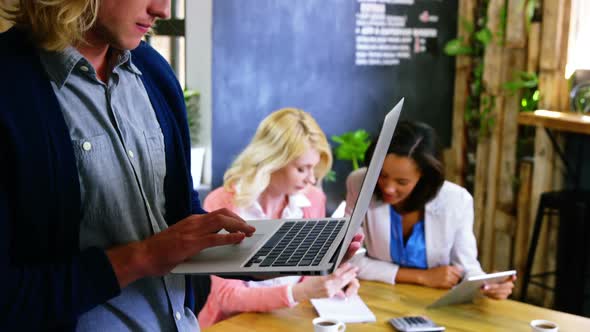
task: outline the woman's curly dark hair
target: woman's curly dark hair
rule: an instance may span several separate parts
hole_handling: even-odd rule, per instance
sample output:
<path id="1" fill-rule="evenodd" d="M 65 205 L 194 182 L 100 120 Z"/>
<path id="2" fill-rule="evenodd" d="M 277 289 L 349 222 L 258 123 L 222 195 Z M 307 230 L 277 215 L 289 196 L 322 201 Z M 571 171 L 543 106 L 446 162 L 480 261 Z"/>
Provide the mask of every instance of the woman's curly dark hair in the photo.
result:
<path id="1" fill-rule="evenodd" d="M 426 204 L 435 197 L 445 181 L 444 166 L 441 157 L 441 152 L 437 136 L 433 128 L 422 122 L 400 121 L 397 126 L 387 153 L 402 157 L 407 157 L 413 160 L 418 167 L 421 173 L 421 177 L 413 190 L 403 203 L 402 209 L 404 213 L 423 209 Z M 376 147 L 374 142 L 365 153 L 365 161 L 370 161 Z M 377 196 L 381 199 L 382 195 L 377 185 L 376 192 Z"/>

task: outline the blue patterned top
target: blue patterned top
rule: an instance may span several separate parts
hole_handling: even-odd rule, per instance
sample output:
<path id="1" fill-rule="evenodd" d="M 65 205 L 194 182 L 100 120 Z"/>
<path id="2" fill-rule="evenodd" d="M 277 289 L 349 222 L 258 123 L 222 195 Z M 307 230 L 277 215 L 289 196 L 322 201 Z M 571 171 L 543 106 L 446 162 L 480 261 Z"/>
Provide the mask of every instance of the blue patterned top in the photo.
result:
<path id="1" fill-rule="evenodd" d="M 403 230 L 401 217 L 395 210 L 391 204 L 390 206 L 390 221 L 391 225 L 390 244 L 390 253 L 392 261 L 396 264 L 402 267 L 424 269 L 428 269 L 426 254 L 425 236 L 424 227 L 424 219 L 415 224 L 409 237 L 406 243 L 404 244 Z"/>

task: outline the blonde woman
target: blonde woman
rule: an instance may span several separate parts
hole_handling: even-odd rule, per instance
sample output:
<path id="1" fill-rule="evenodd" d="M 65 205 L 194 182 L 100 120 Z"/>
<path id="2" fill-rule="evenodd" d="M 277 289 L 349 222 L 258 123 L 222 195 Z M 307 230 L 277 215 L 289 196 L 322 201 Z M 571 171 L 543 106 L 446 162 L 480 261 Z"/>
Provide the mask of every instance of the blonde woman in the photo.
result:
<path id="1" fill-rule="evenodd" d="M 211 211 L 222 208 L 226 208 L 247 220 L 286 218 L 292 219 L 307 218 L 320 218 L 325 216 L 326 196 L 315 184 L 322 179 L 331 167 L 332 159 L 330 147 L 323 132 L 311 115 L 301 110 L 292 108 L 284 108 L 271 114 L 263 120 L 250 143 L 236 159 L 224 177 L 224 186 L 213 191 L 206 198 L 204 204 L 205 209 Z M 203 328 L 237 313 L 247 311 L 268 311 L 279 308 L 292 306 L 299 302 L 313 298 L 330 297 L 336 295 L 345 295 L 342 289 L 347 286 L 346 295 L 355 294 L 359 286 L 356 276 L 356 269 L 348 264 L 344 264 L 331 275 L 320 277 L 286 277 L 256 282 L 245 282 L 240 280 L 224 279 L 212 276 L 211 291 L 203 310 L 199 313 L 199 322 Z"/>
<path id="2" fill-rule="evenodd" d="M 188 159 L 190 145 L 182 91 L 168 63 L 141 39 L 157 19 L 169 16 L 171 2 L 158 0 L 19 0 L 11 7 L 0 1 L 0 15 L 16 25 L 0 35 L 0 159 L 2 163 L 0 181 L 0 331 L 154 331 L 199 330 L 193 308 L 193 289 L 185 276 L 166 274 L 178 263 L 210 246 L 237 243 L 255 230 L 226 209 L 206 215 L 192 189 Z M 230 233 L 217 234 L 224 228 Z"/>

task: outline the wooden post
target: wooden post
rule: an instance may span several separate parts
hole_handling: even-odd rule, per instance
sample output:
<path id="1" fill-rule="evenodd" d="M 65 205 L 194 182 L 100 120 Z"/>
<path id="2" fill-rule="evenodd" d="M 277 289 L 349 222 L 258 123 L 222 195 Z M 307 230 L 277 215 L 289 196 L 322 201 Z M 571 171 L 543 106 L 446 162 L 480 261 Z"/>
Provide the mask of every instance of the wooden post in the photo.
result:
<path id="1" fill-rule="evenodd" d="M 496 209 L 497 195 L 499 179 L 498 174 L 500 167 L 500 150 L 502 143 L 502 136 L 504 117 L 504 108 L 503 97 L 499 96 L 495 96 L 495 105 L 493 108 L 492 115 L 495 121 L 489 143 L 488 162 L 486 166 L 487 174 L 486 187 L 485 206 L 483 222 L 483 239 L 481 255 L 481 263 L 489 270 L 493 270 L 494 266 L 496 229 Z M 477 167 L 481 167 L 478 163 Z"/>
<path id="2" fill-rule="evenodd" d="M 450 181 L 453 182 L 457 183 L 457 182 L 454 176 L 454 173 L 456 169 L 455 162 L 454 154 L 455 152 L 455 148 L 454 150 L 452 146 L 448 148 L 442 150 L 442 156 L 444 164 L 445 178 Z"/>
<path id="3" fill-rule="evenodd" d="M 567 39 L 567 33 L 564 33 L 563 21 L 566 14 L 566 4 L 569 0 L 551 0 L 547 1 L 543 1 L 543 8 L 541 48 L 542 57 L 540 59 L 540 65 L 541 69 L 550 70 L 558 70 L 560 66 L 561 47 L 563 46 L 562 41 L 563 39 Z"/>
<path id="4" fill-rule="evenodd" d="M 503 147 L 509 143 L 513 147 L 516 140 L 516 121 L 506 126 L 505 92 L 502 86 L 505 82 L 512 79 L 514 66 L 513 53 L 504 46 L 503 40 L 498 40 L 498 36 L 503 28 L 501 24 L 501 14 L 506 2 L 502 0 L 491 0 L 487 10 L 488 26 L 494 36 L 494 40 L 486 46 L 483 78 L 486 91 L 495 101 L 493 108 L 492 117 L 495 121 L 489 142 L 488 162 L 486 166 L 486 192 L 484 206 L 484 216 L 481 222 L 483 226 L 483 232 L 481 247 L 481 261 L 483 266 L 489 270 L 494 270 L 498 264 L 508 267 L 511 237 L 510 227 L 513 217 L 511 217 L 513 202 L 504 200 L 502 202 L 504 206 L 510 206 L 507 210 L 498 207 L 500 190 L 504 192 L 512 189 L 511 181 L 514 174 L 514 156 L 508 157 L 509 166 L 513 169 L 505 176 L 509 179 L 502 178 L 501 170 L 507 167 L 502 165 L 512 149 L 507 152 L 503 152 Z M 512 46 L 525 45 L 524 22 L 524 16 L 516 13 L 507 24 L 515 24 L 517 27 L 507 26 L 506 31 L 521 30 L 520 42 Z M 524 51 L 520 52 L 519 67 L 523 67 L 524 57 Z M 505 185 L 508 181 L 508 189 L 500 189 L 500 185 Z M 505 129 L 511 131 L 511 136 L 506 137 Z M 514 194 L 509 194 L 507 199 L 513 200 Z M 518 0 L 513 0 L 512 6 L 518 5 Z M 516 120 L 516 114 L 511 114 L 510 118 Z M 478 164 L 477 168 L 483 166 Z"/>
<path id="5" fill-rule="evenodd" d="M 497 95 L 501 94 L 503 72 L 502 70 L 503 50 L 502 41 L 497 40 L 495 36 L 492 41 L 486 46 L 484 58 L 484 66 L 483 81 L 487 92 L 492 95 Z M 504 7 L 504 0 L 490 0 L 487 13 L 488 19 L 488 27 L 494 36 L 502 29 L 501 22 L 501 13 Z"/>
<path id="6" fill-rule="evenodd" d="M 459 0 L 458 6 L 457 35 L 466 42 L 470 42 L 471 38 L 470 32 L 466 30 L 462 22 L 463 21 L 468 22 L 466 23 L 474 24 L 474 13 L 476 2 L 478 0 Z M 471 56 L 456 56 L 456 66 L 458 69 L 467 68 L 471 67 Z"/>
<path id="7" fill-rule="evenodd" d="M 536 73 L 538 72 L 539 64 L 540 43 L 541 29 L 541 24 L 538 22 L 534 22 L 530 24 L 528 41 L 527 60 L 527 72 Z"/>
<path id="8" fill-rule="evenodd" d="M 496 173 L 489 173 L 490 179 L 496 179 L 496 191 L 495 200 L 489 199 L 486 220 L 493 223 L 492 248 L 494 252 L 493 269 L 498 270 L 505 270 L 511 268 L 511 257 L 514 232 L 514 225 L 516 221 L 515 210 L 515 189 L 514 182 L 516 171 L 516 151 L 518 131 L 517 119 L 520 108 L 521 93 L 519 92 L 504 97 L 502 116 L 497 119 L 501 131 L 494 134 L 499 136 L 491 139 L 498 141 Z M 504 49 L 504 55 L 505 81 L 512 79 L 513 73 L 524 69 L 526 58 L 526 52 L 524 48 L 518 49 Z M 490 160 L 494 160 L 494 153 L 490 153 Z"/>
<path id="9" fill-rule="evenodd" d="M 502 65 L 502 47 L 492 42 L 486 47 L 486 51 L 484 56 L 484 60 L 483 81 L 487 91 L 493 95 L 499 95 L 502 87 Z"/>
<path id="10" fill-rule="evenodd" d="M 453 103 L 453 113 L 451 149 L 448 160 L 452 166 L 448 165 L 447 168 L 452 167 L 447 174 L 447 179 L 460 185 L 464 185 L 464 177 L 466 165 L 466 144 L 467 146 L 465 131 L 465 111 L 467 103 L 467 98 L 469 94 L 469 85 L 471 66 L 470 64 L 468 67 L 456 68 L 455 81 L 455 89 Z M 457 65 L 459 65 L 459 59 L 457 59 Z"/>
<path id="11" fill-rule="evenodd" d="M 489 139 L 480 139 L 477 145 L 476 156 L 476 166 L 474 186 L 474 231 L 477 241 L 480 253 L 484 252 L 483 241 L 483 232 L 485 204 L 487 193 L 487 166 L 489 161 L 488 157 L 489 153 Z"/>
<path id="12" fill-rule="evenodd" d="M 571 4 L 571 0 L 567 0 L 564 4 L 564 18 L 562 23 L 563 27 L 563 34 L 562 43 L 560 49 L 560 60 L 559 71 L 561 74 L 559 82 L 559 86 L 557 87 L 558 93 L 558 106 L 560 111 L 566 111 L 570 109 L 569 94 L 570 90 L 569 85 L 568 78 L 565 77 L 565 69 L 567 64 L 568 58 L 569 36 Z"/>
<path id="13" fill-rule="evenodd" d="M 525 8 L 526 0 L 508 0 L 507 15 L 506 38 L 506 47 L 511 48 L 524 48 L 526 45 L 526 38 L 527 38 L 525 26 L 525 14 L 524 10 Z"/>
<path id="14" fill-rule="evenodd" d="M 454 87 L 452 137 L 451 145 L 451 149 L 446 155 L 447 179 L 460 185 L 464 185 L 464 178 L 466 163 L 466 148 L 465 125 L 465 112 L 469 87 L 470 74 L 472 66 L 472 62 L 470 56 L 456 56 L 456 70 Z M 459 0 L 459 8 L 458 35 L 466 41 L 470 40 L 470 36 L 461 23 L 461 19 L 473 24 L 474 16 L 475 0 Z"/>
<path id="15" fill-rule="evenodd" d="M 511 228 L 514 223 L 515 218 L 513 215 L 499 209 L 495 211 L 495 223 L 493 249 L 494 247 L 493 266 L 487 271 L 503 271 L 512 269 L 511 260 L 511 256 L 513 248 L 513 232 Z"/>
<path id="16" fill-rule="evenodd" d="M 513 258 L 513 265 L 520 276 L 524 275 L 524 270 L 526 266 L 526 263 L 529 246 L 531 224 L 530 211 L 528 208 L 517 208 L 517 221 L 515 230 Z M 517 206 L 522 207 L 528 207 L 530 204 L 532 180 L 533 160 L 521 160 L 519 168 L 519 188 L 517 200 Z M 522 290 L 522 283 L 517 282 L 515 287 L 514 294 L 516 298 L 519 298 Z"/>
<path id="17" fill-rule="evenodd" d="M 514 210 L 514 187 L 514 181 L 516 170 L 516 150 L 518 134 L 518 114 L 520 110 L 521 93 L 515 93 L 505 97 L 504 112 L 501 151 L 501 159 L 499 175 L 498 204 L 500 209 L 509 212 Z M 524 70 L 526 58 L 526 49 L 511 49 L 506 51 L 505 64 L 508 69 L 507 76 L 515 72 Z"/>

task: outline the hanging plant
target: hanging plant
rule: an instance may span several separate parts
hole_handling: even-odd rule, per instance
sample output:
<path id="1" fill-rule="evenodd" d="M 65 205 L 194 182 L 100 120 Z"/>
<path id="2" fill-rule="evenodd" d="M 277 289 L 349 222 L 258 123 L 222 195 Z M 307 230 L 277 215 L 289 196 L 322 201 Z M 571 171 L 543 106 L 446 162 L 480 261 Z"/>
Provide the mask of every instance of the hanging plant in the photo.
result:
<path id="1" fill-rule="evenodd" d="M 474 19 L 473 24 L 464 18 L 460 18 L 461 26 L 469 38 L 458 37 L 446 43 L 444 50 L 446 55 L 453 56 L 461 55 L 470 57 L 472 66 L 468 78 L 468 88 L 464 110 L 466 142 L 464 184 L 469 191 L 473 192 L 476 153 L 478 142 L 481 138 L 489 136 L 496 122 L 493 116 L 493 109 L 495 105 L 495 97 L 486 93 L 483 81 L 484 63 L 484 56 L 486 47 L 495 40 L 503 40 L 503 32 L 495 34 L 487 27 L 488 17 L 487 19 L 488 0 L 476 1 L 474 12 Z"/>

